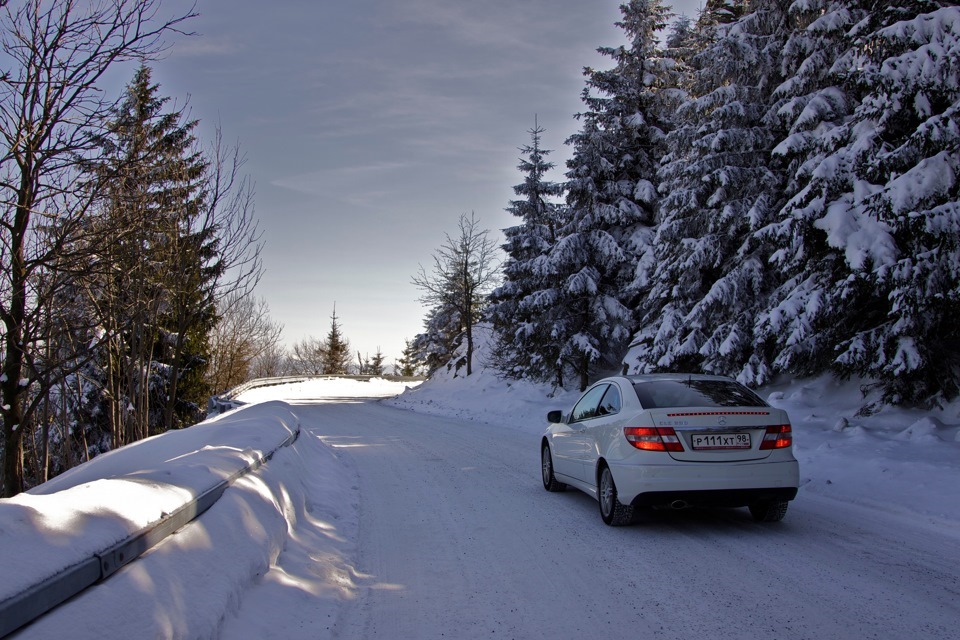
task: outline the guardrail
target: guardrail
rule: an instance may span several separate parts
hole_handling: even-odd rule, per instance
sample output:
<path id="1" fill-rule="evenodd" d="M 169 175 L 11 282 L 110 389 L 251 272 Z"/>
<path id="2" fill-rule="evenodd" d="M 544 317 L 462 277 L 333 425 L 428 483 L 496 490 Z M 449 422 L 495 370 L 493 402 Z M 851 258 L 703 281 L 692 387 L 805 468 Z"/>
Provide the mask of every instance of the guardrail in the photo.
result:
<path id="1" fill-rule="evenodd" d="M 208 401 L 208 414 L 219 414 L 245 404 L 234 399 L 247 390 L 256 388 L 301 382 L 311 379 L 311 376 L 285 376 L 283 377 L 259 378 L 241 384 L 219 395 L 211 397 Z"/>
<path id="2" fill-rule="evenodd" d="M 236 480 L 259 468 L 279 450 L 294 443 L 300 435 L 300 424 L 283 442 L 272 450 L 257 458 L 160 520 L 130 536 L 126 539 L 70 567 L 65 568 L 57 574 L 30 587 L 19 594 L 0 602 L 0 638 L 28 624 L 60 604 L 91 586 L 106 579 L 153 547 L 165 538 L 209 509 Z"/>
<path id="3" fill-rule="evenodd" d="M 212 415 L 222 413 L 243 405 L 243 402 L 236 400 L 236 397 L 251 389 L 285 384 L 289 384 L 319 379 L 341 378 L 365 381 L 380 378 L 393 381 L 419 381 L 425 378 L 416 376 L 409 377 L 390 375 L 375 376 L 369 375 L 337 374 L 325 374 L 321 375 L 307 375 L 258 378 L 241 384 L 219 395 L 211 397 L 208 402 L 208 413 Z"/>

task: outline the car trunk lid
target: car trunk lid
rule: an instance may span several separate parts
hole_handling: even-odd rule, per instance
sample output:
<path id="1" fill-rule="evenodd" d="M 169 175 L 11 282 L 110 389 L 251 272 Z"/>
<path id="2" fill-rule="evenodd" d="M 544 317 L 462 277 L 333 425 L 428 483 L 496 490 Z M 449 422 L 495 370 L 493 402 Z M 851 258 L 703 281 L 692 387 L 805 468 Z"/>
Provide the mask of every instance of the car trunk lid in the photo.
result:
<path id="1" fill-rule="evenodd" d="M 683 407 L 685 408 L 653 409 L 650 413 L 656 426 L 673 428 L 683 445 L 683 451 L 671 451 L 670 456 L 677 461 L 706 462 L 738 462 L 765 459 L 772 451 L 760 449 L 768 426 L 788 424 L 786 415 L 780 410 L 769 407 L 743 408 L 730 409 L 714 407 Z"/>

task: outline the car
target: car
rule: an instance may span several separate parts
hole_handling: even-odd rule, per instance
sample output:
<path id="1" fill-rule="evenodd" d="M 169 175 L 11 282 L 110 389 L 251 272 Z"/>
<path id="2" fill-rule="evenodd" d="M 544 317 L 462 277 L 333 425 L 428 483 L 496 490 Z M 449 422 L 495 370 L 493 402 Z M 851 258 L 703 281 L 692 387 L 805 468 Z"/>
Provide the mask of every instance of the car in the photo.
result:
<path id="1" fill-rule="evenodd" d="M 682 509 L 689 507 L 747 507 L 756 521 L 773 522 L 782 520 L 799 487 L 799 465 L 793 454 L 793 435 L 787 412 L 770 406 L 749 389 L 728 377 L 687 374 L 612 376 L 596 382 L 585 391 L 567 414 L 557 410 L 547 413 L 549 425 L 541 440 L 540 455 L 543 486 L 549 492 L 563 491 L 569 485 L 597 499 L 603 522 L 612 526 L 629 525 L 641 508 Z"/>

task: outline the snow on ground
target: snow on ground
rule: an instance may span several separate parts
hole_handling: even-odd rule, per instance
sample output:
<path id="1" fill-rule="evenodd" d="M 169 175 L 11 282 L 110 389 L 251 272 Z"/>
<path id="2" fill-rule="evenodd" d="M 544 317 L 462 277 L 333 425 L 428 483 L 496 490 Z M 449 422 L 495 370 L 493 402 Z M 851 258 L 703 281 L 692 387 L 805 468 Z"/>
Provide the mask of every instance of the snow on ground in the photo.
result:
<path id="1" fill-rule="evenodd" d="M 280 448 L 268 464 L 240 479 L 207 512 L 115 575 L 61 606 L 16 635 L 25 638 L 216 638 L 225 616 L 236 608 L 239 597 L 258 576 L 265 574 L 283 549 L 300 554 L 304 576 L 290 575 L 278 579 L 298 581 L 306 595 L 340 590 L 345 579 L 341 545 L 348 549 L 356 519 L 348 483 L 353 482 L 332 450 L 307 433 L 303 433 L 292 446 Z M 299 422 L 292 404 L 271 401 L 269 396 L 295 401 L 341 401 L 345 398 L 380 397 L 401 392 L 406 385 L 384 381 L 324 380 L 307 385 L 290 385 L 250 391 L 242 400 L 254 403 L 185 430 L 169 432 L 105 454 L 15 498 L 0 500 L 0 603 L 23 590 L 122 541 L 236 472 L 258 456 L 272 451 L 296 429 Z M 293 603 L 276 603 L 278 616 Z M 326 614 L 315 605 L 317 615 Z"/>
<path id="2" fill-rule="evenodd" d="M 287 619 L 320 632 L 329 628 L 340 604 L 354 598 L 359 577 L 351 567 L 357 536 L 356 471 L 318 436 L 304 432 L 294 445 L 281 449 L 262 469 L 237 481 L 209 511 L 116 575 L 80 595 L 17 634 L 22 638 L 234 637 L 286 637 L 277 626 Z M 578 395 L 522 382 L 507 382 L 481 366 L 469 380 L 441 374 L 418 387 L 385 381 L 321 380 L 249 390 L 239 398 L 249 405 L 187 430 L 165 434 L 103 456 L 14 499 L 0 501 L 0 600 L 49 573 L 54 565 L 64 566 L 131 533 L 237 468 L 255 451 L 269 451 L 295 427 L 298 403 L 343 402 L 362 397 L 385 397 L 385 405 L 538 432 L 543 430 L 548 409 L 569 408 Z M 865 416 L 873 398 L 863 396 L 858 384 L 822 379 L 786 382 L 759 390 L 771 403 L 788 411 L 794 424 L 796 453 L 801 465 L 801 501 L 805 492 L 900 512 L 931 528 L 955 530 L 960 523 L 960 403 L 932 412 L 886 408 Z M 240 599 L 263 615 L 236 615 Z"/>
<path id="3" fill-rule="evenodd" d="M 946 521 L 960 523 L 960 491 L 956 491 L 960 476 L 960 400 L 935 411 L 881 407 L 876 393 L 864 395 L 861 382 L 842 382 L 826 376 L 809 380 L 785 380 L 757 391 L 771 404 L 788 412 L 794 428 L 795 454 L 800 463 L 802 490 L 852 502 L 908 511 L 930 518 L 932 522 Z M 495 370 L 481 366 L 469 379 L 443 372 L 423 385 L 384 402 L 393 406 L 428 413 L 472 419 L 540 432 L 546 427 L 545 413 L 551 409 L 570 409 L 580 393 L 561 390 L 557 392 L 525 381 L 506 381 Z"/>
<path id="4" fill-rule="evenodd" d="M 397 382 L 379 378 L 364 380 L 345 378 L 320 378 L 302 382 L 298 382 L 276 386 L 268 386 L 250 389 L 241 394 L 237 399 L 248 404 L 252 404 L 275 400 L 282 400 L 293 403 L 307 401 L 333 401 L 358 398 L 380 398 L 392 396 L 403 392 L 406 388 L 420 384 L 415 382 Z"/>
<path id="5" fill-rule="evenodd" d="M 826 376 L 817 379 L 784 381 L 757 391 L 771 404 L 788 412 L 794 428 L 794 452 L 800 463 L 802 490 L 851 502 L 901 510 L 929 518 L 931 523 L 960 523 L 960 491 L 956 491 L 960 475 L 960 400 L 934 412 L 881 406 L 876 393 L 864 395 L 860 381 L 841 382 Z M 468 379 L 439 374 L 422 386 L 383 402 L 415 411 L 473 419 L 541 432 L 546 425 L 546 412 L 550 409 L 570 409 L 580 394 L 567 391 L 555 392 L 528 382 L 502 380 L 494 370 L 482 367 Z"/>
<path id="6" fill-rule="evenodd" d="M 244 414 L 147 439 L 101 456 L 16 497 L 0 501 L 0 601 L 127 538 L 206 491 L 213 488 L 223 479 L 243 468 L 260 453 L 267 453 L 288 438 L 296 428 L 296 418 L 284 403 L 270 403 L 253 407 Z"/>

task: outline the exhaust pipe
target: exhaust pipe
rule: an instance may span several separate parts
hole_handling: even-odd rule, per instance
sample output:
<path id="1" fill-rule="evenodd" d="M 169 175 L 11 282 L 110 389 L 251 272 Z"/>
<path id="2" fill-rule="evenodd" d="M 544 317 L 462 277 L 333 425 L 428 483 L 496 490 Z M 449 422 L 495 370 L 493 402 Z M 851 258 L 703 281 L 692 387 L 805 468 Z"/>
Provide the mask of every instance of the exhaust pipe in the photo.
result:
<path id="1" fill-rule="evenodd" d="M 678 499 L 670 503 L 669 507 L 675 510 L 679 510 L 687 508 L 690 506 L 685 500 Z"/>

